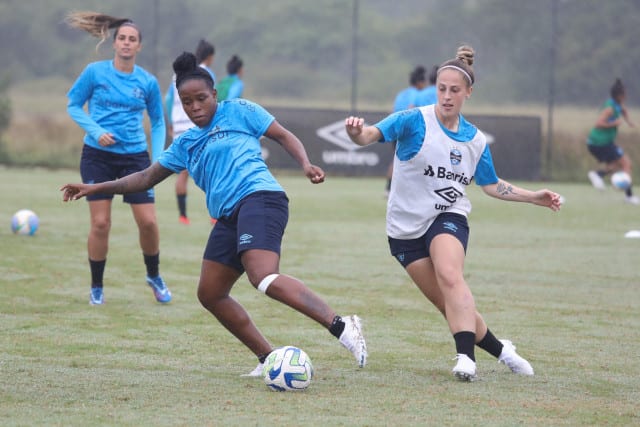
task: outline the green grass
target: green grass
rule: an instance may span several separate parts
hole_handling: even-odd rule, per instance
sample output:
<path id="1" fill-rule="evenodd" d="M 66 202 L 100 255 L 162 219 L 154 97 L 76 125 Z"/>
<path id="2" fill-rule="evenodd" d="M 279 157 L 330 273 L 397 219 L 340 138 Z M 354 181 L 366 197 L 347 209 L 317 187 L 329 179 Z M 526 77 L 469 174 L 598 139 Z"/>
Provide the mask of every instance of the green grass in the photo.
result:
<path id="1" fill-rule="evenodd" d="M 325 184 L 314 186 L 297 176 L 279 176 L 291 199 L 291 217 L 284 243 L 281 271 L 300 277 L 342 314 L 358 313 L 364 320 L 370 356 L 367 368 L 358 370 L 352 357 L 327 332 L 306 317 L 261 295 L 242 277 L 233 292 L 274 345 L 297 344 L 311 356 L 316 370 L 315 382 L 303 393 L 273 393 L 259 380 L 238 377 L 255 367 L 255 358 L 200 306 L 195 295 L 202 253 L 210 228 L 201 193 L 193 187 L 189 200 L 192 226 L 179 225 L 171 178 L 156 188 L 161 237 L 161 270 L 175 297 L 169 306 L 158 305 L 144 282 L 144 268 L 129 207 L 116 200 L 105 281 L 106 305 L 89 307 L 86 250 L 88 211 L 85 201 L 62 204 L 58 187 L 79 178 L 76 171 L 0 168 L 0 243 L 0 426 L 50 425 L 211 426 L 314 425 L 372 426 L 447 425 L 537 426 L 544 425 L 638 425 L 640 339 L 638 272 L 640 240 L 623 238 L 625 231 L 640 228 L 640 209 L 623 203 L 621 194 L 612 190 L 600 193 L 585 184 L 552 184 L 567 200 L 559 214 L 529 205 L 501 202 L 485 196 L 473 185 L 469 193 L 475 207 L 470 220 L 472 231 L 465 272 L 480 310 L 497 337 L 511 338 L 536 369 L 534 378 L 517 377 L 483 352 L 478 351 L 479 382 L 459 383 L 450 375 L 455 349 L 445 323 L 388 253 L 384 228 L 383 179 L 329 178 Z M 34 237 L 11 235 L 10 216 L 21 207 L 36 211 L 42 224 Z"/>

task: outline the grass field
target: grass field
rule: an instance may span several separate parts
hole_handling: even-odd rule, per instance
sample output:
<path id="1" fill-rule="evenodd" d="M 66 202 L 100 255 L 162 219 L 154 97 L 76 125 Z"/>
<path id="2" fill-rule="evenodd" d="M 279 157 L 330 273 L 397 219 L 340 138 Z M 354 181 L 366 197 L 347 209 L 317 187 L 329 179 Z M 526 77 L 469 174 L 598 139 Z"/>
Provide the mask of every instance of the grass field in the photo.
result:
<path id="1" fill-rule="evenodd" d="M 461 384 L 450 375 L 455 350 L 444 320 L 416 289 L 388 253 L 384 231 L 383 179 L 332 178 L 317 187 L 296 176 L 279 176 L 291 199 L 291 217 L 283 248 L 282 271 L 300 277 L 342 314 L 357 313 L 363 318 L 369 350 L 368 367 L 359 370 L 350 354 L 318 324 L 256 292 L 243 277 L 233 292 L 274 345 L 293 344 L 304 348 L 314 362 L 317 378 L 303 393 L 274 393 L 259 380 L 238 377 L 255 367 L 255 358 L 200 306 L 195 295 L 201 255 L 210 227 L 200 191 L 192 188 L 189 203 L 192 226 L 178 224 L 172 178 L 156 188 L 161 236 L 161 270 L 175 297 L 169 306 L 158 305 L 144 282 L 144 268 L 129 207 L 116 201 L 105 282 L 105 306 L 93 307 L 88 304 L 89 275 L 85 249 L 89 215 L 85 201 L 63 204 L 58 189 L 63 183 L 78 180 L 78 172 L 0 168 L 0 274 L 0 425 L 254 426 L 279 425 L 405 426 L 422 425 L 535 426 L 638 425 L 640 331 L 640 240 L 623 238 L 629 229 L 640 229 L 640 208 L 623 204 L 621 194 L 612 190 L 600 193 L 585 184 L 552 184 L 567 200 L 559 214 L 529 205 L 503 203 L 485 196 L 473 185 L 469 192 L 474 206 L 470 221 L 472 231 L 465 274 L 489 326 L 499 338 L 511 338 L 536 371 L 535 377 L 517 377 L 483 352 L 477 351 L 479 381 Z M 34 237 L 11 235 L 10 216 L 21 207 L 38 212 L 42 226 Z"/>

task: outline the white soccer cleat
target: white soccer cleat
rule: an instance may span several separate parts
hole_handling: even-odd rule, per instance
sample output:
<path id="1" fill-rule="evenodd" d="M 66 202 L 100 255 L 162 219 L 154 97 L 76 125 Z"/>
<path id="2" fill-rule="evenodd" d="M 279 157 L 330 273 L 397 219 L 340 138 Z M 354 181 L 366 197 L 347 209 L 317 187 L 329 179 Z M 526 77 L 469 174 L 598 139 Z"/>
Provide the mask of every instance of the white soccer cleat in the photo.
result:
<path id="1" fill-rule="evenodd" d="M 635 205 L 640 205 L 640 200 L 637 196 L 633 195 L 631 196 L 625 196 L 625 201 L 628 203 Z"/>
<path id="2" fill-rule="evenodd" d="M 476 363 L 472 360 L 465 354 L 457 354 L 454 360 L 458 360 L 455 366 L 452 371 L 452 372 L 459 380 L 464 381 L 474 381 L 476 378 Z"/>
<path id="3" fill-rule="evenodd" d="M 259 363 L 254 370 L 247 374 L 240 375 L 243 377 L 262 377 L 263 375 L 264 364 L 263 363 Z"/>
<path id="4" fill-rule="evenodd" d="M 588 173 L 588 177 L 593 187 L 599 190 L 605 190 L 606 186 L 604 180 L 600 177 L 596 171 L 589 171 Z"/>
<path id="5" fill-rule="evenodd" d="M 360 368 L 362 368 L 366 365 L 367 357 L 367 352 L 366 343 L 362 331 L 361 319 L 355 315 L 342 318 L 342 319 L 345 324 L 344 330 L 339 338 L 340 343 L 353 354 Z"/>
<path id="6" fill-rule="evenodd" d="M 529 362 L 516 353 L 516 347 L 508 340 L 499 340 L 503 344 L 503 348 L 498 360 L 499 362 L 504 364 L 510 368 L 512 372 L 516 374 L 532 376 L 534 375 L 534 371 Z"/>

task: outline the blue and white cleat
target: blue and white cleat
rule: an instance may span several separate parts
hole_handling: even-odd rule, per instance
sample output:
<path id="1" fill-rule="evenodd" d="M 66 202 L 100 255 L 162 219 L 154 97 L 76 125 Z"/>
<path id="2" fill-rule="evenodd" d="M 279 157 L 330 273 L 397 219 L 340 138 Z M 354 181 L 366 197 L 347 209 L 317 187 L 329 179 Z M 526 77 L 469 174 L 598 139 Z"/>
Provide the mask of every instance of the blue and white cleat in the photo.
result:
<path id="1" fill-rule="evenodd" d="M 89 301 L 91 305 L 100 305 L 104 304 L 103 292 L 103 288 L 99 287 L 92 287 L 90 293 L 90 301 Z"/>
<path id="2" fill-rule="evenodd" d="M 172 298 L 172 294 L 166 285 L 163 279 L 159 276 L 152 278 L 147 275 L 146 280 L 147 284 L 152 288 L 155 297 L 158 302 L 165 304 L 170 302 Z"/>

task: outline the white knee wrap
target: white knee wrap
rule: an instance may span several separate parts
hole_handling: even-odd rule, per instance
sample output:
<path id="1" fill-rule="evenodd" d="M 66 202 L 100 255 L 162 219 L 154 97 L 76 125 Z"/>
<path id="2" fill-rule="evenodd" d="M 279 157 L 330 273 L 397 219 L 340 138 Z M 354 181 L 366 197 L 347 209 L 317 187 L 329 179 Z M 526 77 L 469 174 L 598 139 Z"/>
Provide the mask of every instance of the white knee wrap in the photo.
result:
<path id="1" fill-rule="evenodd" d="M 280 274 L 271 274 L 262 279 L 257 288 L 260 291 L 266 294 L 266 291 L 271 284 L 279 275 Z"/>

